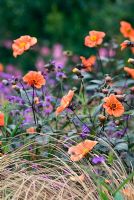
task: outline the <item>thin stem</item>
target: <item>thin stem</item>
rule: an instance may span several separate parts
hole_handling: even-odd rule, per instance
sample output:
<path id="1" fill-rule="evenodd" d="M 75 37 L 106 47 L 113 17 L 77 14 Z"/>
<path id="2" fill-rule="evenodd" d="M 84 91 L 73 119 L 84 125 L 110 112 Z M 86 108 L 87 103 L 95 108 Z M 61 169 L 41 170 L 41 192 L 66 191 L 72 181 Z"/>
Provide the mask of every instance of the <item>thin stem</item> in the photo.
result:
<path id="1" fill-rule="evenodd" d="M 87 125 L 87 124 L 83 122 L 75 112 L 75 111 L 71 109 L 76 117 L 77 117 L 78 120 L 89 129 L 90 129 Z"/>
<path id="2" fill-rule="evenodd" d="M 20 83 L 25 93 L 30 105 L 31 105 L 31 102 L 29 98 L 25 88 L 21 81 L 20 82 Z"/>
<path id="3" fill-rule="evenodd" d="M 104 76 L 104 70 L 102 62 L 99 54 L 99 50 L 97 48 L 98 61 L 100 62 L 98 62 L 100 66 L 100 68 Z"/>
<path id="4" fill-rule="evenodd" d="M 36 126 L 36 118 L 34 105 L 34 87 L 33 85 L 33 89 L 32 102 L 32 107 L 33 115 L 35 124 Z"/>

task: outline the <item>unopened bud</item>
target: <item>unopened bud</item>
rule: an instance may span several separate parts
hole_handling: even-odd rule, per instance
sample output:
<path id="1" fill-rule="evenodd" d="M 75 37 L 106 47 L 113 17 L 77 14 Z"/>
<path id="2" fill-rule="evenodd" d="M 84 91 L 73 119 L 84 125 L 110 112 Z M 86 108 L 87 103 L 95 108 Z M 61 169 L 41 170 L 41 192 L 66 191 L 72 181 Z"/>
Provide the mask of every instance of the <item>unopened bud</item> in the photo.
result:
<path id="1" fill-rule="evenodd" d="M 131 94 L 134 94 L 134 87 L 132 87 L 130 88 Z"/>
<path id="2" fill-rule="evenodd" d="M 107 94 L 108 94 L 109 90 L 108 92 L 108 89 L 102 89 L 102 93 Z"/>
<path id="3" fill-rule="evenodd" d="M 134 59 L 133 58 L 129 58 L 128 60 L 128 64 L 129 63 L 134 65 Z"/>
<path id="4" fill-rule="evenodd" d="M 77 68 L 75 68 L 71 71 L 74 73 L 79 77 L 82 78 L 81 71 Z"/>
<path id="5" fill-rule="evenodd" d="M 122 95 L 123 94 L 122 90 L 118 89 L 115 89 L 114 91 L 115 95 Z"/>
<path id="6" fill-rule="evenodd" d="M 106 119 L 107 118 L 103 115 L 99 115 L 98 118 L 100 122 L 104 123 Z"/>
<path id="7" fill-rule="evenodd" d="M 105 81 L 108 83 L 112 82 L 112 78 L 108 75 L 105 77 Z"/>
<path id="8" fill-rule="evenodd" d="M 117 126 L 120 125 L 120 120 L 116 120 L 115 123 Z"/>
<path id="9" fill-rule="evenodd" d="M 6 86 L 10 85 L 8 84 L 10 83 L 6 80 L 2 80 L 2 83 Z"/>
<path id="10" fill-rule="evenodd" d="M 123 95 L 116 95 L 116 98 L 121 101 L 123 101 L 125 96 Z"/>
<path id="11" fill-rule="evenodd" d="M 39 104 L 40 102 L 39 103 L 39 99 L 40 98 L 36 97 L 35 96 L 34 101 L 35 104 Z"/>

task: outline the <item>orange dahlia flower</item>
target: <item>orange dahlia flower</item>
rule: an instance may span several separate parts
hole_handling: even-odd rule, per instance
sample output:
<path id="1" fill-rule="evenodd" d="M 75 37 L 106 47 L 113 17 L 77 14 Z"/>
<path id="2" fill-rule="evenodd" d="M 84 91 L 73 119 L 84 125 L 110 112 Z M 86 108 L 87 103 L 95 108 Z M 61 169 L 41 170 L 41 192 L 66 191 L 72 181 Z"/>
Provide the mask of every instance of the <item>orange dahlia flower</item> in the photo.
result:
<path id="1" fill-rule="evenodd" d="M 123 35 L 124 37 L 128 38 L 132 37 L 133 33 L 133 29 L 130 23 L 129 23 L 125 21 L 121 21 L 120 23 L 121 27 L 120 26 L 120 31 Z"/>
<path id="2" fill-rule="evenodd" d="M 42 72 L 31 71 L 29 72 L 23 77 L 23 81 L 29 85 L 38 89 L 40 89 L 44 84 L 45 86 L 46 81 L 41 73 Z"/>
<path id="3" fill-rule="evenodd" d="M 73 90 L 69 90 L 68 94 L 62 97 L 60 106 L 56 109 L 56 116 L 65 110 L 69 105 L 74 95 L 74 91 Z"/>
<path id="4" fill-rule="evenodd" d="M 99 45 L 103 42 L 103 38 L 105 37 L 105 33 L 104 32 L 96 31 L 92 30 L 94 31 L 90 31 L 89 34 L 89 36 L 86 36 L 85 39 L 85 46 L 91 47 L 95 47 Z"/>
<path id="5" fill-rule="evenodd" d="M 82 59 L 82 65 L 83 63 L 84 70 L 88 72 L 89 70 L 91 72 L 94 65 L 96 61 L 96 56 L 90 56 L 87 60 L 85 57 L 81 56 L 80 57 L 81 61 Z"/>
<path id="6" fill-rule="evenodd" d="M 120 117 L 124 112 L 124 107 L 120 101 L 118 100 L 114 94 L 112 94 L 108 97 L 105 97 L 104 100 L 105 104 L 104 102 L 103 106 L 106 110 L 106 112 L 110 115 L 112 115 L 116 117 Z"/>
<path id="7" fill-rule="evenodd" d="M 134 69 L 128 67 L 124 67 L 124 71 L 127 72 L 134 80 Z"/>
<path id="8" fill-rule="evenodd" d="M 5 123 L 4 118 L 4 113 L 0 112 L 0 126 L 4 126 Z"/>
<path id="9" fill-rule="evenodd" d="M 85 155 L 89 153 L 98 142 L 96 141 L 86 140 L 80 143 L 75 146 L 70 147 L 68 151 L 68 152 L 71 156 L 71 160 L 74 161 L 78 161 L 82 159 L 84 156 L 85 158 Z"/>
<path id="10" fill-rule="evenodd" d="M 37 39 L 34 37 L 28 36 L 30 35 L 24 35 L 26 36 L 21 36 L 21 37 L 13 41 L 12 47 L 13 51 L 13 56 L 16 57 L 19 55 L 23 54 L 23 52 L 28 50 L 29 48 L 37 43 Z"/>

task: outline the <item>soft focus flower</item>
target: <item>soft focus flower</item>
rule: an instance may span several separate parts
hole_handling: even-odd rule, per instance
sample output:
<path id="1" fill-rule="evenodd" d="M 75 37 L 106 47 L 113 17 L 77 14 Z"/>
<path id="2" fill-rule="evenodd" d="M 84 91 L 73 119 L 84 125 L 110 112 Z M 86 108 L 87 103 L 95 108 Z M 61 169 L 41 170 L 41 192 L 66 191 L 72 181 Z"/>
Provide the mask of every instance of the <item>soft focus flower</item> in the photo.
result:
<path id="1" fill-rule="evenodd" d="M 40 89 L 44 84 L 45 86 L 46 81 L 41 73 L 42 72 L 31 71 L 29 72 L 23 77 L 23 81 L 29 85 L 33 87 L 33 86 L 38 89 Z"/>
<path id="2" fill-rule="evenodd" d="M 4 118 L 4 113 L 0 112 L 0 126 L 4 126 L 5 123 Z"/>
<path id="3" fill-rule="evenodd" d="M 85 39 L 85 46 L 91 47 L 95 47 L 99 45 L 103 42 L 103 38 L 105 37 L 105 33 L 104 32 L 96 31 L 92 30 L 94 31 L 90 31 L 89 34 L 89 36 L 86 36 Z"/>
<path id="4" fill-rule="evenodd" d="M 132 37 L 132 36 L 134 33 L 134 31 L 130 23 L 129 23 L 125 21 L 121 21 L 120 23 L 121 27 L 120 26 L 120 31 L 123 35 L 124 37 L 128 38 Z"/>
<path id="5" fill-rule="evenodd" d="M 80 143 L 75 146 L 70 147 L 68 151 L 68 152 L 71 156 L 71 160 L 74 161 L 78 161 L 82 159 L 87 153 L 89 153 L 98 142 L 96 141 L 86 140 Z"/>
<path id="6" fill-rule="evenodd" d="M 96 156 L 92 158 L 92 163 L 95 164 L 100 164 L 104 162 L 105 162 L 105 158 L 102 156 Z"/>
<path id="7" fill-rule="evenodd" d="M 4 68 L 3 64 L 1 62 L 0 64 L 0 72 L 3 72 Z"/>
<path id="8" fill-rule="evenodd" d="M 91 72 L 94 65 L 96 61 L 96 56 L 90 56 L 87 60 L 85 57 L 81 56 L 80 57 L 81 61 L 82 59 L 82 65 L 83 63 L 84 70 L 88 72 L 89 70 Z"/>
<path id="9" fill-rule="evenodd" d="M 50 54 L 50 50 L 47 46 L 43 46 L 40 50 L 40 54 L 43 56 L 48 56 Z"/>
<path id="10" fill-rule="evenodd" d="M 64 72 L 57 72 L 56 75 L 56 79 L 59 80 L 66 78 L 66 76 Z"/>
<path id="11" fill-rule="evenodd" d="M 31 134 L 37 133 L 36 132 L 36 131 L 34 127 L 31 127 L 27 129 L 26 132 L 26 133 Z"/>
<path id="12" fill-rule="evenodd" d="M 34 37 L 28 36 L 30 35 L 24 35 L 26 36 L 21 36 L 21 37 L 15 40 L 14 41 L 12 45 L 13 52 L 13 56 L 16 57 L 19 55 L 23 54 L 23 52 L 29 49 L 29 48 L 37 43 L 37 39 Z"/>
<path id="13" fill-rule="evenodd" d="M 58 44 L 55 44 L 53 48 L 53 57 L 56 62 L 55 64 L 57 65 L 62 64 L 64 66 L 67 62 L 68 59 L 67 56 L 66 57 L 63 53 L 63 49 L 62 45 Z"/>
<path id="14" fill-rule="evenodd" d="M 120 44 L 121 48 L 121 51 L 130 46 L 131 42 L 128 40 L 126 40 Z"/>
<path id="15" fill-rule="evenodd" d="M 124 71 L 127 72 L 134 80 L 134 69 L 128 67 L 124 67 Z"/>
<path id="16" fill-rule="evenodd" d="M 69 105 L 74 95 L 74 91 L 73 90 L 69 90 L 68 94 L 62 97 L 60 106 L 56 109 L 56 117 L 58 115 L 66 109 Z"/>
<path id="17" fill-rule="evenodd" d="M 104 102 L 103 106 L 106 110 L 106 112 L 110 115 L 112 115 L 116 117 L 120 117 L 124 112 L 124 106 L 120 103 L 122 102 L 118 101 L 115 95 L 111 94 L 109 97 L 105 97 L 104 99 L 105 103 Z"/>
<path id="18" fill-rule="evenodd" d="M 35 65 L 37 69 L 38 70 L 42 70 L 44 68 L 45 64 L 45 62 L 43 58 L 39 57 L 38 57 L 36 61 Z"/>
<path id="19" fill-rule="evenodd" d="M 101 58 L 102 59 L 107 58 L 111 57 L 110 58 L 115 56 L 116 53 L 115 50 L 111 49 L 113 48 L 109 49 L 105 48 L 100 48 L 99 51 L 99 55 Z"/>

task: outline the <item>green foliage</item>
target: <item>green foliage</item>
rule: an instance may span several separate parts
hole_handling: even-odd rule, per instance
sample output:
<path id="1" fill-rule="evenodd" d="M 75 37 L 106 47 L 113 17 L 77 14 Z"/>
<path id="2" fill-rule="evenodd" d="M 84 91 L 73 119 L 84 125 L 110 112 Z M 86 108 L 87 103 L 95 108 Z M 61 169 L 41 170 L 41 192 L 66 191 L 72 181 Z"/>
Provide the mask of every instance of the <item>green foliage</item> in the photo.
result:
<path id="1" fill-rule="evenodd" d="M 42 40 L 49 41 L 50 45 L 55 42 L 59 42 L 63 44 L 66 48 L 73 50 L 80 54 L 84 50 L 82 38 L 87 34 L 89 30 L 95 29 L 98 30 L 107 31 L 108 37 L 115 36 L 120 37 L 119 30 L 119 24 L 120 20 L 126 20 L 133 23 L 133 12 L 134 2 L 131 0 L 126 1 L 120 0 L 95 0 L 97 1 L 89 0 L 75 0 L 71 1 L 65 0 L 66 1 L 56 0 L 52 0 L 48 1 L 40 0 L 36 1 L 28 0 L 15 1 L 13 0 L 5 0 L 0 2 L 0 27 L 1 27 L 0 31 L 1 39 L 5 39 L 9 38 L 14 39 L 21 35 L 28 34 L 33 35 Z"/>

